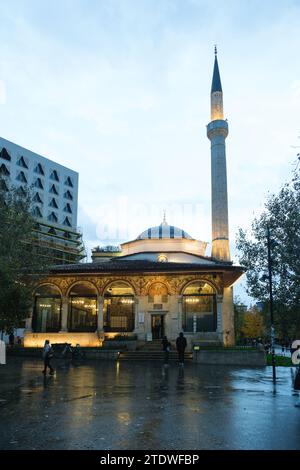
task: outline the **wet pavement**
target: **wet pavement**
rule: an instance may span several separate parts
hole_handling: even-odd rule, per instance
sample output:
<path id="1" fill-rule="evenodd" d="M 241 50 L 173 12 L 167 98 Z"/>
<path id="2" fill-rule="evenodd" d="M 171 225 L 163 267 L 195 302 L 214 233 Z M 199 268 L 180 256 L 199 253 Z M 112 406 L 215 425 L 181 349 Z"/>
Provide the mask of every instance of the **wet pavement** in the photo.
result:
<path id="1" fill-rule="evenodd" d="M 300 397 L 292 389 L 294 368 L 277 368 L 278 380 L 275 390 L 272 381 L 272 371 L 270 367 L 248 368 L 186 364 L 183 370 L 175 364 L 165 367 L 158 363 L 106 362 L 88 362 L 76 365 L 58 363 L 55 376 L 43 378 L 41 361 L 21 358 L 8 358 L 8 364 L 0 367 L 0 449 L 151 449 L 189 450 L 200 449 L 300 449 L 300 409 L 294 406 Z"/>

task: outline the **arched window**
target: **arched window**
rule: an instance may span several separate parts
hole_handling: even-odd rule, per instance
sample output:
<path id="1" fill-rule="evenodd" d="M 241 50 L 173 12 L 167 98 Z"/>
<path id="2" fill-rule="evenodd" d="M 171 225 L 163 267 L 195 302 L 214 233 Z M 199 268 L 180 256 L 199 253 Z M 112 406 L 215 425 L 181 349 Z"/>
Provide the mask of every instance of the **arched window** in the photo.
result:
<path id="1" fill-rule="evenodd" d="M 195 281 L 186 287 L 183 292 L 183 329 L 187 332 L 212 332 L 216 331 L 217 325 L 216 298 L 215 292 L 211 285 L 203 281 Z"/>
<path id="2" fill-rule="evenodd" d="M 82 282 L 83 283 L 78 283 L 73 286 L 69 294 L 69 301 L 68 324 L 68 330 L 72 332 L 93 332 L 97 330 L 97 292 L 95 287 L 91 284 Z"/>
<path id="3" fill-rule="evenodd" d="M 109 332 L 130 332 L 134 330 L 134 291 L 128 284 L 122 281 L 116 281 L 107 288 L 104 295 L 104 331 Z"/>
<path id="4" fill-rule="evenodd" d="M 57 287 L 53 285 L 45 285 L 38 288 L 35 293 L 34 303 L 33 326 L 33 332 L 56 332 L 60 331 L 61 323 L 61 296 L 59 291 Z"/>
<path id="5" fill-rule="evenodd" d="M 150 286 L 148 293 L 148 303 L 159 304 L 167 303 L 168 301 L 168 292 L 167 288 L 163 283 L 157 282 Z"/>

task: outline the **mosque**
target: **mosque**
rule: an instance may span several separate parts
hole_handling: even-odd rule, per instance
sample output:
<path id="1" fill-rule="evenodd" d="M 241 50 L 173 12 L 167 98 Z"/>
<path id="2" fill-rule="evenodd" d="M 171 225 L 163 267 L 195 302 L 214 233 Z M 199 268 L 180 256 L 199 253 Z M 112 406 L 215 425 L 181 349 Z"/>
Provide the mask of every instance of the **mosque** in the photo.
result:
<path id="1" fill-rule="evenodd" d="M 196 343 L 204 341 L 214 344 L 233 345 L 235 341 L 234 329 L 233 284 L 240 278 L 244 271 L 242 267 L 233 265 L 230 255 L 228 221 L 227 182 L 225 140 L 228 134 L 228 124 L 223 115 L 223 96 L 216 49 L 211 92 L 211 121 L 207 126 L 207 136 L 211 143 L 212 250 L 210 256 L 206 256 L 206 242 L 194 239 L 183 229 L 167 224 L 166 216 L 160 225 L 146 229 L 136 239 L 123 243 L 119 251 L 95 249 L 92 254 L 92 262 L 54 266 L 47 275 L 39 279 L 34 286 L 32 309 L 26 323 L 24 347 L 42 346 L 47 338 L 53 343 L 67 342 L 84 346 L 101 346 L 104 340 L 119 337 L 136 338 L 137 342 L 158 341 L 165 335 L 173 342 L 182 330 L 190 348 Z"/>

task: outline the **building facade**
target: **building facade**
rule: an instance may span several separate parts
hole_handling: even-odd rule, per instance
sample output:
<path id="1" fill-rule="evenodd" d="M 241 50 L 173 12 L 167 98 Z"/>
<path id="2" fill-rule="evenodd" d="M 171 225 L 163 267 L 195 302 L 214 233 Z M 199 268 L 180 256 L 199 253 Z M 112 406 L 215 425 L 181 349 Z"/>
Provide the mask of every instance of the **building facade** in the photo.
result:
<path id="1" fill-rule="evenodd" d="M 45 253 L 50 254 L 55 263 L 79 262 L 84 256 L 81 233 L 77 229 L 78 185 L 78 173 L 55 162 L 6 140 L 0 137 L 0 175 L 4 189 L 8 190 L 12 186 L 16 187 L 21 193 L 26 187 L 31 189 L 33 201 L 32 213 L 37 222 L 33 235 L 34 242 L 39 246 L 41 256 L 43 256 L 43 247 L 47 249 Z"/>
<path id="2" fill-rule="evenodd" d="M 44 341 L 78 343 L 84 346 L 100 346 L 106 338 L 112 338 L 119 335 L 135 336 L 140 342 L 159 340 L 165 335 L 174 342 L 180 331 L 184 332 L 190 348 L 196 342 L 204 341 L 213 344 L 233 345 L 235 340 L 234 327 L 233 293 L 232 286 L 243 273 L 241 266 L 234 266 L 230 258 L 229 241 L 225 139 L 228 133 L 228 124 L 223 118 L 223 97 L 217 57 L 216 53 L 211 93 L 211 121 L 207 127 L 207 135 L 211 142 L 212 214 L 212 253 L 206 256 L 207 243 L 196 239 L 180 228 L 168 224 L 165 218 L 160 225 L 146 229 L 134 240 L 123 243 L 119 249 L 94 249 L 92 255 L 93 262 L 54 267 L 49 274 L 37 281 L 33 294 L 33 303 L 31 315 L 27 322 L 27 330 L 25 336 L 25 346 L 42 346 Z"/>

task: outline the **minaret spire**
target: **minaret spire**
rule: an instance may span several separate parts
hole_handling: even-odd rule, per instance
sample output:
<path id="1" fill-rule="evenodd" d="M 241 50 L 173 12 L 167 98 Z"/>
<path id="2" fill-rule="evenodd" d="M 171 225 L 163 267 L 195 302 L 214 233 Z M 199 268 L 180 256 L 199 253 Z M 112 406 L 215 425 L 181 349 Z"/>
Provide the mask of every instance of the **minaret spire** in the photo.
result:
<path id="1" fill-rule="evenodd" d="M 225 140 L 228 134 L 228 123 L 223 118 L 223 95 L 217 57 L 217 50 L 215 45 L 215 57 L 211 93 L 211 121 L 207 127 L 207 135 L 211 142 L 211 177 L 212 199 L 212 257 L 224 261 L 230 261 L 229 239 L 228 218 L 227 176 Z"/>
<path id="2" fill-rule="evenodd" d="M 215 56 L 213 74 L 211 90 L 211 121 L 218 119 L 223 119 L 223 95 L 221 82 L 218 63 L 217 54 L 217 47 L 216 44 L 214 50 Z"/>
<path id="3" fill-rule="evenodd" d="M 166 219 L 166 210 L 164 210 L 163 213 L 163 220 L 162 225 L 168 225 Z"/>

